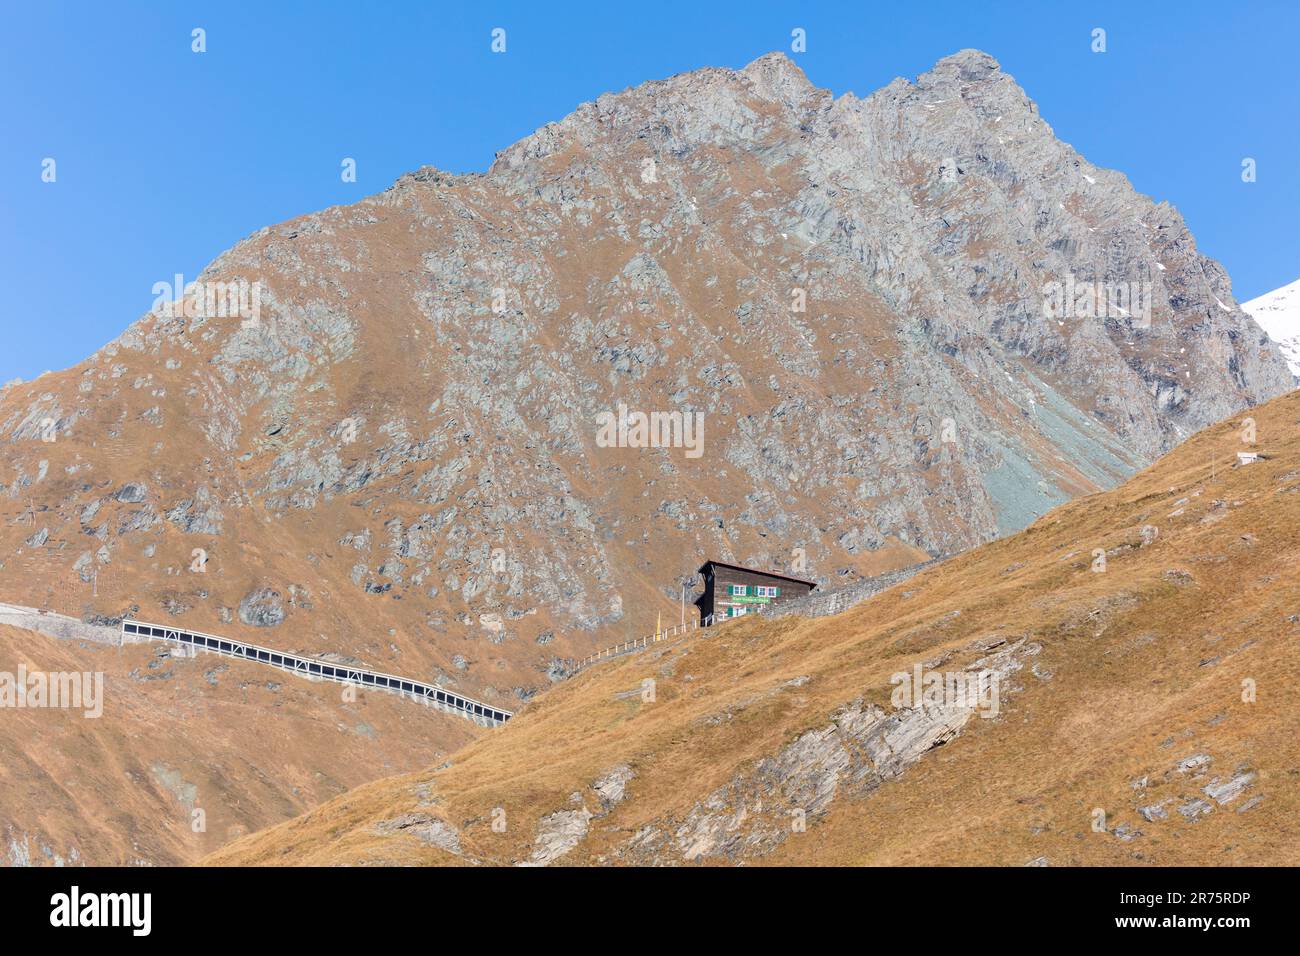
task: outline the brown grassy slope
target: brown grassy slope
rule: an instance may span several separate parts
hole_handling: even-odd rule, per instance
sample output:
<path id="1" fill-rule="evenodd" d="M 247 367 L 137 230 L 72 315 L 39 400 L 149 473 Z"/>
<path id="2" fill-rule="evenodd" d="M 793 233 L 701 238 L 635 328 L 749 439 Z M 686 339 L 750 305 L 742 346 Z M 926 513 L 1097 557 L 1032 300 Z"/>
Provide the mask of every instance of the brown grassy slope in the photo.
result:
<path id="1" fill-rule="evenodd" d="M 889 707 L 889 675 L 918 661 L 947 657 L 946 670 L 974 661 L 972 643 L 995 635 L 1036 641 L 1043 649 L 1013 679 L 996 720 L 972 719 L 956 739 L 928 753 L 900 777 L 866 793 L 842 783 L 827 812 L 812 816 L 804 833 L 779 832 L 774 849 L 707 857 L 702 862 L 857 864 L 1022 864 L 1043 856 L 1052 864 L 1283 864 L 1300 860 L 1300 715 L 1293 694 L 1300 674 L 1300 391 L 1253 410 L 1258 444 L 1242 444 L 1240 418 L 1208 428 L 1118 489 L 1065 504 L 1023 532 L 953 559 L 847 613 L 832 618 L 737 622 L 711 636 L 597 667 L 543 695 L 505 729 L 463 748 L 447 768 L 371 783 L 289 823 L 243 838 L 207 860 L 224 864 L 515 862 L 529 858 L 543 816 L 584 805 L 597 813 L 588 832 L 562 863 L 681 861 L 673 846 L 653 857 L 632 841 L 637 833 L 673 831 L 711 794 L 860 697 Z M 761 820 L 784 821 L 797 802 L 779 782 L 764 793 L 735 784 L 718 798 L 739 832 Z M 458 829 L 462 857 L 376 825 L 409 813 L 445 821 Z M 592 782 L 620 763 L 634 772 L 624 801 L 603 811 Z M 1257 774 L 1240 797 L 1218 805 L 1202 788 L 1242 771 Z M 1236 453 L 1250 448 L 1269 458 L 1233 469 Z M 1204 799 L 1211 812 L 1189 821 L 1177 810 Z M 1144 820 L 1137 808 L 1163 803 L 1167 819 Z M 655 680 L 655 702 L 644 702 L 636 692 L 647 677 Z M 1192 755 L 1208 755 L 1208 765 L 1183 771 L 1177 765 Z M 1090 571 L 1096 548 L 1108 551 L 1105 573 Z M 491 829 L 493 809 L 506 811 L 506 832 Z M 1091 829 L 1096 808 L 1106 812 L 1106 833 Z M 1241 699 L 1246 679 L 1258 689 L 1255 703 Z M 1159 529 L 1154 543 L 1142 544 L 1145 525 Z"/>
<path id="2" fill-rule="evenodd" d="M 204 654 L 192 659 L 169 658 L 161 645 L 110 646 L 58 640 L 14 627 L 0 626 L 0 670 L 16 675 L 19 664 L 45 672 L 103 672 L 103 716 L 88 719 L 80 709 L 0 709 L 0 859 L 7 863 L 170 864 L 189 862 L 247 832 L 288 819 L 367 780 L 425 765 L 439 756 L 431 739 L 464 742 L 480 731 L 470 723 L 385 694 L 358 691 L 355 702 L 344 702 L 339 684 L 307 682 L 263 666 Z M 205 831 L 194 833 L 194 809 L 205 811 Z"/>

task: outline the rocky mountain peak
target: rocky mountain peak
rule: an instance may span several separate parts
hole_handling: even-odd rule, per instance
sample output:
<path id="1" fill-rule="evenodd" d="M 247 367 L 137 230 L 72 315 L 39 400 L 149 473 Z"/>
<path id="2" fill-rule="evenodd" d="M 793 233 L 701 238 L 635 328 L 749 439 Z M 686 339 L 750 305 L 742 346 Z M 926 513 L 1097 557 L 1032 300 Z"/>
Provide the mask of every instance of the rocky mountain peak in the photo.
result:
<path id="1" fill-rule="evenodd" d="M 800 67 L 784 52 L 776 51 L 759 57 L 739 71 L 741 75 L 751 80 L 756 91 L 765 98 L 777 102 L 791 104 L 799 103 L 807 94 L 824 92 L 815 87 Z"/>
<path id="2" fill-rule="evenodd" d="M 493 704 L 526 698 L 611 636 L 636 637 L 682 611 L 682 590 L 704 558 L 790 570 L 833 587 L 1014 532 L 1072 496 L 1112 486 L 1194 431 L 1291 386 L 1281 354 L 1234 302 L 1224 269 L 1199 253 L 1181 218 L 1055 139 L 1022 90 L 984 53 L 962 50 L 920 77 L 860 99 L 819 91 L 784 54 L 767 54 L 740 70 L 704 69 L 600 96 L 502 151 L 484 175 L 452 176 L 424 166 L 380 194 L 264 229 L 212 261 L 202 282 L 258 290 L 256 316 L 194 310 L 148 314 L 80 366 L 0 392 L 0 439 L 8 443 L 0 500 L 10 502 L 0 593 L 36 606 L 39 581 L 60 581 L 59 610 L 113 617 L 125 610 L 235 637 L 251 627 L 238 610 L 271 593 L 278 609 L 248 640 L 330 649 L 382 670 L 445 683 Z M 698 444 L 680 428 L 655 441 L 610 440 L 599 421 L 635 415 L 701 423 Z"/>
<path id="3" fill-rule="evenodd" d="M 978 49 L 966 48 L 940 59 L 932 69 L 918 77 L 917 84 L 920 88 L 937 86 L 945 82 L 976 83 L 988 80 L 998 74 L 1001 68 L 997 60 L 989 54 Z"/>

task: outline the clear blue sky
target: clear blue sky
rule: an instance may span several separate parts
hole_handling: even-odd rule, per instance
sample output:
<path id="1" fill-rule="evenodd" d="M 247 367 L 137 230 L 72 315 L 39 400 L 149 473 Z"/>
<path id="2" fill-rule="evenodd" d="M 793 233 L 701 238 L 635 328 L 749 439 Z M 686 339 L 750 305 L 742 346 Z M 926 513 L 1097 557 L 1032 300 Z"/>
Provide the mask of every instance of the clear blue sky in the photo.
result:
<path id="1" fill-rule="evenodd" d="M 462 4 L 378 2 L 0 2 L 0 382 L 74 364 L 112 338 L 151 307 L 153 284 L 181 271 L 189 281 L 219 252 L 264 225 L 380 191 L 403 172 L 428 164 L 456 172 L 484 170 L 497 150 L 602 93 L 703 66 L 739 67 L 770 49 L 790 50 L 791 29 L 807 30 L 807 52 L 793 55 L 815 84 L 866 95 L 898 76 L 912 78 L 952 51 L 973 46 L 993 54 L 1037 102 L 1057 134 L 1097 164 L 1123 170 L 1140 190 L 1180 208 L 1205 252 L 1226 263 L 1240 301 L 1300 278 L 1300 88 L 1296 75 L 1300 3 L 1290 0 L 1085 3 L 881 2 L 806 4 L 677 2 Z M 342 158 L 357 159 L 357 183 L 340 181 Z M 490 52 L 492 28 L 506 29 L 507 53 Z M 206 29 L 207 53 L 191 53 L 191 29 Z M 1258 182 L 1241 182 L 1242 158 L 1257 160 Z M 1092 28 L 1107 30 L 1107 53 L 1090 50 Z M 57 182 L 40 181 L 44 158 L 56 159 Z"/>

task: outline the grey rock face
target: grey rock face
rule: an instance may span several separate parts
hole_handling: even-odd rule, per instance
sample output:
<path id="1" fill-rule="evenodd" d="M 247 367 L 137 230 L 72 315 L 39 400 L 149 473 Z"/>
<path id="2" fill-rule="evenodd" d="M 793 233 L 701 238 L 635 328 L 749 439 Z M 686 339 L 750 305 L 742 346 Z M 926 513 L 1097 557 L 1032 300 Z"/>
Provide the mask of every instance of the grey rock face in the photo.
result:
<path id="1" fill-rule="evenodd" d="M 167 512 L 167 518 L 182 531 L 193 534 L 220 534 L 222 529 L 222 512 L 212 496 L 206 484 L 198 486 L 194 498 L 183 501 Z"/>
<path id="2" fill-rule="evenodd" d="M 1149 822 L 1156 822 L 1168 819 L 1168 814 L 1165 808 L 1165 802 L 1158 803 L 1139 808 L 1139 813 L 1143 818 Z"/>
<path id="3" fill-rule="evenodd" d="M 1215 780 L 1209 785 L 1203 788 L 1203 792 L 1221 806 L 1228 804 L 1239 798 L 1244 792 L 1246 788 L 1254 782 L 1257 775 L 1253 772 L 1247 771 L 1236 774 L 1226 781 Z"/>
<path id="4" fill-rule="evenodd" d="M 378 832 L 388 834 L 408 834 L 431 846 L 458 855 L 462 853 L 458 832 L 453 826 L 432 814 L 413 812 L 404 814 L 394 819 L 381 822 L 374 827 Z"/>
<path id="5" fill-rule="evenodd" d="M 1177 808 L 1179 813 L 1188 821 L 1194 821 L 1213 812 L 1213 806 L 1205 801 L 1200 799 L 1194 799 L 1185 803 Z"/>
<path id="6" fill-rule="evenodd" d="M 1208 754 L 1198 753 L 1189 756 L 1179 761 L 1176 768 L 1179 773 L 1200 773 L 1211 763 L 1212 759 Z"/>
<path id="7" fill-rule="evenodd" d="M 624 764 L 613 768 L 591 785 L 601 800 L 602 806 L 607 809 L 621 802 L 624 798 L 626 785 L 630 782 L 634 775 L 632 770 Z"/>
<path id="8" fill-rule="evenodd" d="M 260 627 L 273 627 L 283 622 L 286 613 L 283 607 L 280 592 L 268 587 L 262 587 L 249 592 L 240 603 L 238 614 L 241 621 L 246 625 Z"/>
<path id="9" fill-rule="evenodd" d="M 625 787 L 635 776 L 630 767 L 620 764 L 603 773 L 591 786 L 599 801 L 599 809 L 594 813 L 586 808 L 581 793 L 576 792 L 570 795 L 570 803 L 579 805 L 579 809 L 558 811 L 543 818 L 539 823 L 531 856 L 522 865 L 545 866 L 559 859 L 576 847 L 586 837 L 592 820 L 606 815 L 625 798 Z"/>
<path id="10" fill-rule="evenodd" d="M 871 292 L 903 317 L 917 348 L 901 361 L 933 369 L 946 388 L 960 384 L 931 363 L 945 355 L 996 382 L 1004 377 L 968 351 L 977 340 L 1028 360 L 1043 373 L 1066 375 L 1095 401 L 1077 408 L 1108 425 L 1146 457 L 1245 403 L 1276 394 L 1291 384 L 1284 363 L 1253 321 L 1235 307 L 1221 266 L 1199 255 L 1178 213 L 1135 193 L 1123 175 L 1094 167 L 1055 137 L 1024 92 L 988 55 L 968 49 L 945 59 L 912 84 L 900 79 L 865 99 L 818 91 L 783 54 L 765 56 L 737 74 L 724 71 L 691 74 L 596 101 L 502 153 L 489 176 L 519 189 L 543 187 L 542 160 L 581 138 L 599 154 L 619 140 L 608 133 L 658 113 L 662 121 L 644 128 L 644 149 L 668 166 L 708 163 L 697 155 L 708 146 L 749 150 L 767 170 L 790 163 L 798 172 L 793 194 L 776 191 L 782 202 L 750 220 L 770 245 L 780 234 L 819 249 L 806 278 L 817 293 L 822 282 L 865 277 Z M 1044 286 L 1073 276 L 1080 282 L 1146 282 L 1153 288 L 1150 327 L 1113 315 L 1082 323 L 1047 321 L 1043 311 Z M 1176 345 L 1200 345 L 1197 356 L 1178 362 Z M 1013 391 L 1024 383 L 1002 358 L 992 360 L 1009 373 Z M 1102 367 L 1123 370 L 1118 378 L 1102 380 Z M 1087 440 L 1086 426 L 1060 422 Z M 593 176 L 591 155 L 578 173 Z"/>
<path id="11" fill-rule="evenodd" d="M 644 827 L 624 848 L 629 858 L 638 862 L 673 863 L 716 857 L 733 863 L 771 851 L 791 832 L 795 815 L 809 826 L 842 794 L 862 797 L 889 780 L 898 778 L 930 750 L 956 737 L 977 712 L 974 708 L 959 703 L 902 708 L 891 711 L 857 701 L 837 713 L 829 726 L 805 733 L 771 757 L 760 760 L 752 771 L 742 772 L 690 810 L 683 820 Z M 972 664 L 972 670 L 987 670 L 1001 681 L 1022 668 L 1025 660 L 1041 652 L 1041 646 L 1021 639 Z"/>
<path id="12" fill-rule="evenodd" d="M 528 863 L 535 866 L 545 866 L 572 850 L 586 835 L 592 814 L 584 808 L 579 810 L 567 811 L 558 811 L 543 818 L 539 824 L 533 850 Z"/>
<path id="13" fill-rule="evenodd" d="M 142 483 L 134 482 L 123 485 L 114 495 L 115 500 L 122 503 L 141 503 L 145 501 L 146 497 L 146 491 L 145 487 Z"/>
<path id="14" fill-rule="evenodd" d="M 1144 835 L 1142 831 L 1134 828 L 1126 822 L 1115 827 L 1111 832 L 1114 837 L 1122 842 L 1131 842 L 1135 839 Z"/>

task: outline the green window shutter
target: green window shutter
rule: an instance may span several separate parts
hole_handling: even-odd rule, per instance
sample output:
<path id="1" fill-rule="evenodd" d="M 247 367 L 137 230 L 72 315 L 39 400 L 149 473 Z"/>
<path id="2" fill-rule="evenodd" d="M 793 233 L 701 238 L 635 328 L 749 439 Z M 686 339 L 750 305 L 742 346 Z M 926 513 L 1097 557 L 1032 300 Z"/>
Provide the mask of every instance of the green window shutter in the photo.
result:
<path id="1" fill-rule="evenodd" d="M 746 588 L 746 594 L 749 596 L 753 596 L 755 592 L 755 589 L 753 585 L 747 585 Z"/>
<path id="2" fill-rule="evenodd" d="M 779 586 L 773 588 L 773 596 L 780 596 L 781 590 Z"/>

